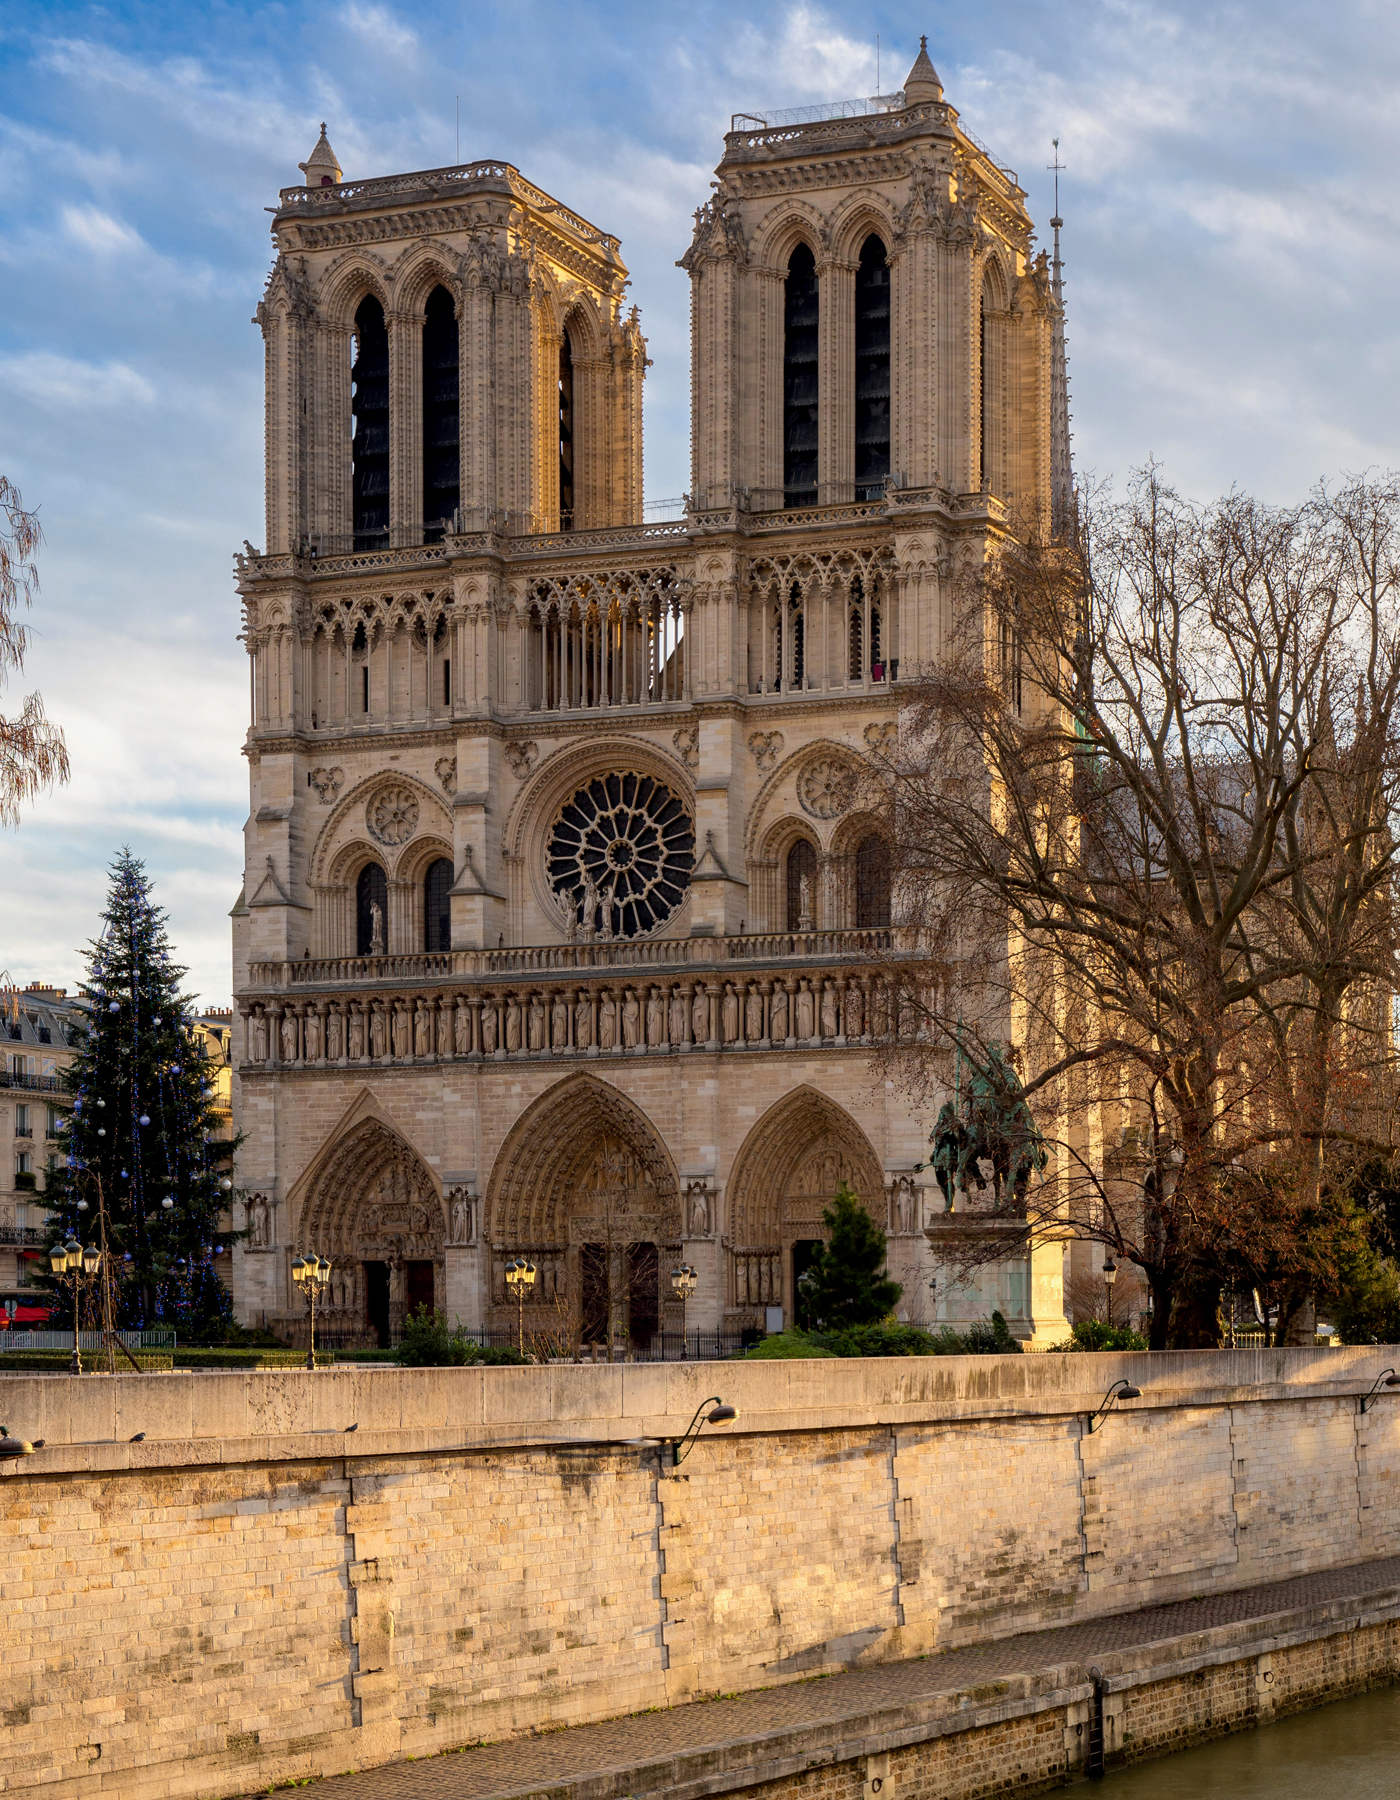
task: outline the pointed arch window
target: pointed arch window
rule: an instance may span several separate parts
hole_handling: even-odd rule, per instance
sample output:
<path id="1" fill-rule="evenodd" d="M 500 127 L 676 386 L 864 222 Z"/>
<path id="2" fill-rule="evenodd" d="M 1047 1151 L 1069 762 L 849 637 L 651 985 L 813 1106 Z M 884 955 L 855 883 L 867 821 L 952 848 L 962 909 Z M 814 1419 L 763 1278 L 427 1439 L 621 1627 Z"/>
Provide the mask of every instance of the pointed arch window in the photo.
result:
<path id="1" fill-rule="evenodd" d="M 786 928 L 790 931 L 811 930 L 815 925 L 817 866 L 817 853 L 812 843 L 804 838 L 797 841 L 789 851 L 786 861 Z"/>
<path id="2" fill-rule="evenodd" d="M 572 349 L 569 334 L 566 328 L 561 341 L 559 357 L 558 395 L 559 497 L 559 529 L 566 530 L 573 529 L 575 504 L 574 411 L 574 389 Z"/>
<path id="3" fill-rule="evenodd" d="M 356 311 L 352 373 L 352 524 L 355 550 L 385 548 L 389 543 L 389 358 L 387 332 L 382 305 L 373 295 L 365 297 Z"/>
<path id="4" fill-rule="evenodd" d="M 891 339 L 890 274 L 885 246 L 878 236 L 870 235 L 862 246 L 856 277 L 855 308 L 855 433 L 854 460 L 856 500 L 880 499 L 890 468 L 891 440 L 890 417 L 890 353 Z"/>
<path id="5" fill-rule="evenodd" d="M 385 953 L 387 942 L 387 878 L 383 866 L 371 861 L 361 869 L 356 884 L 356 919 L 357 955 L 367 956 Z"/>
<path id="6" fill-rule="evenodd" d="M 791 507 L 817 503 L 818 432 L 818 351 L 819 295 L 813 251 L 805 244 L 799 244 L 790 257 L 785 287 L 784 328 L 784 505 Z"/>
<path id="7" fill-rule="evenodd" d="M 438 858 L 430 865 L 424 878 L 424 949 L 429 952 L 445 952 L 451 948 L 450 891 L 453 884 L 453 864 L 447 858 Z"/>
<path id="8" fill-rule="evenodd" d="M 869 833 L 857 845 L 855 860 L 855 923 L 858 928 L 886 927 L 890 924 L 891 902 L 891 871 L 889 848 L 886 839 L 878 833 Z"/>
<path id="9" fill-rule="evenodd" d="M 424 543 L 440 542 L 452 524 L 460 502 L 459 335 L 455 304 L 449 291 L 440 285 L 431 292 L 426 305 L 422 344 L 423 422 L 423 501 Z"/>

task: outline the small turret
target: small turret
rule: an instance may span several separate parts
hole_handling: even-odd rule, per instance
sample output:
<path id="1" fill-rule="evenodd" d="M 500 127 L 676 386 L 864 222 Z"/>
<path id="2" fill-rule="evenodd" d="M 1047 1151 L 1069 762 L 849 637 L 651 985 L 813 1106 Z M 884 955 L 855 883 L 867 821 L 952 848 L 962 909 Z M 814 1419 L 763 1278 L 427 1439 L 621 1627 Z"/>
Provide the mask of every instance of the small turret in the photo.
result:
<path id="1" fill-rule="evenodd" d="M 338 184 L 342 179 L 342 170 L 326 136 L 326 124 L 322 122 L 318 140 L 307 161 L 297 164 L 305 176 L 305 186 L 310 187 L 320 187 Z"/>
<path id="2" fill-rule="evenodd" d="M 941 102 L 943 98 L 943 90 L 937 73 L 927 53 L 927 36 L 921 36 L 919 53 L 904 83 L 905 107 Z"/>

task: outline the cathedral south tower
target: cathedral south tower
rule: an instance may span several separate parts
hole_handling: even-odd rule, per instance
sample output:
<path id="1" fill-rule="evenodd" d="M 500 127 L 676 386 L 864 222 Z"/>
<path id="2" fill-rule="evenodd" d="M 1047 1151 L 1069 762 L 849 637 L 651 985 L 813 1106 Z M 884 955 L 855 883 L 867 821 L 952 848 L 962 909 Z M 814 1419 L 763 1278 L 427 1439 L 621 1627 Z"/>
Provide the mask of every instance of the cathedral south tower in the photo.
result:
<path id="1" fill-rule="evenodd" d="M 503 162 L 346 179 L 324 133 L 273 214 L 274 265 L 258 314 L 266 365 L 266 551 L 238 559 L 252 695 L 245 885 L 234 915 L 241 1210 L 235 1281 L 240 1316 L 294 1337 L 304 1326 L 291 1260 L 314 1251 L 334 1264 L 324 1328 L 344 1344 L 389 1342 L 419 1303 L 484 1332 L 516 1324 L 506 1266 L 524 1257 L 537 1270 L 524 1321 L 542 1349 L 609 1344 L 647 1355 L 715 1350 L 794 1317 L 798 1284 L 837 1184 L 848 1181 L 884 1228 L 909 1319 L 932 1324 L 928 1126 L 870 1064 L 877 1011 L 870 956 L 892 944 L 890 853 L 851 776 L 899 731 L 900 677 L 936 655 L 951 625 L 951 572 L 1050 513 L 1058 303 L 1015 177 L 967 135 L 922 50 L 900 95 L 789 118 L 736 117 L 681 266 L 692 293 L 692 484 L 682 518 L 650 521 L 641 493 L 644 343 L 619 241 Z M 1009 1260 L 971 1290 L 938 1292 L 938 1319 L 1002 1313 L 1025 1340 L 1064 1335 L 1058 1252 Z M 670 1277 L 682 1265 L 695 1273 L 684 1303 Z"/>

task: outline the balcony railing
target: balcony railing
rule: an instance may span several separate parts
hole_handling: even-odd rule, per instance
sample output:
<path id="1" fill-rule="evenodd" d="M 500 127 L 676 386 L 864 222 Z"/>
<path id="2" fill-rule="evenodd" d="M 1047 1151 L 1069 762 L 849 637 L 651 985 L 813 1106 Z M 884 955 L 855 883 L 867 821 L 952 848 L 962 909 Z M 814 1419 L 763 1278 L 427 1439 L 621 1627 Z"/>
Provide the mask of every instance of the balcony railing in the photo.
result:
<path id="1" fill-rule="evenodd" d="M 401 984 L 406 981 L 478 979 L 632 969 L 714 968 L 721 965 L 774 963 L 797 959 L 812 961 L 875 956 L 903 948 L 894 927 L 632 940 L 445 952 L 418 952 L 394 955 L 253 962 L 249 968 L 248 991 L 322 985 Z"/>
<path id="2" fill-rule="evenodd" d="M 63 1092 L 62 1081 L 56 1076 L 21 1073 L 10 1070 L 0 1070 L 0 1087 L 8 1087 L 41 1092 Z"/>
<path id="3" fill-rule="evenodd" d="M 37 1227 L 25 1226 L 0 1225 L 0 1246 L 41 1247 L 46 1243 L 45 1231 Z"/>

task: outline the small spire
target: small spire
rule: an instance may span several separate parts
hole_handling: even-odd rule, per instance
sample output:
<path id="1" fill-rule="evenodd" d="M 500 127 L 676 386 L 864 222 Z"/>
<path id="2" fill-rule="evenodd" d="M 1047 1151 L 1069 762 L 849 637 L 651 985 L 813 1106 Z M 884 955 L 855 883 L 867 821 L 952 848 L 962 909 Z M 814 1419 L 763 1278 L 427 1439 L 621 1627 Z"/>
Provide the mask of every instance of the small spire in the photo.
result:
<path id="1" fill-rule="evenodd" d="M 318 140 L 307 161 L 297 164 L 305 176 L 305 186 L 316 187 L 335 185 L 341 181 L 342 173 L 339 163 L 327 139 L 325 122 L 322 122 Z"/>
<path id="2" fill-rule="evenodd" d="M 943 101 L 943 90 L 938 75 L 927 53 L 927 36 L 921 36 L 919 53 L 904 83 L 905 107 Z"/>

